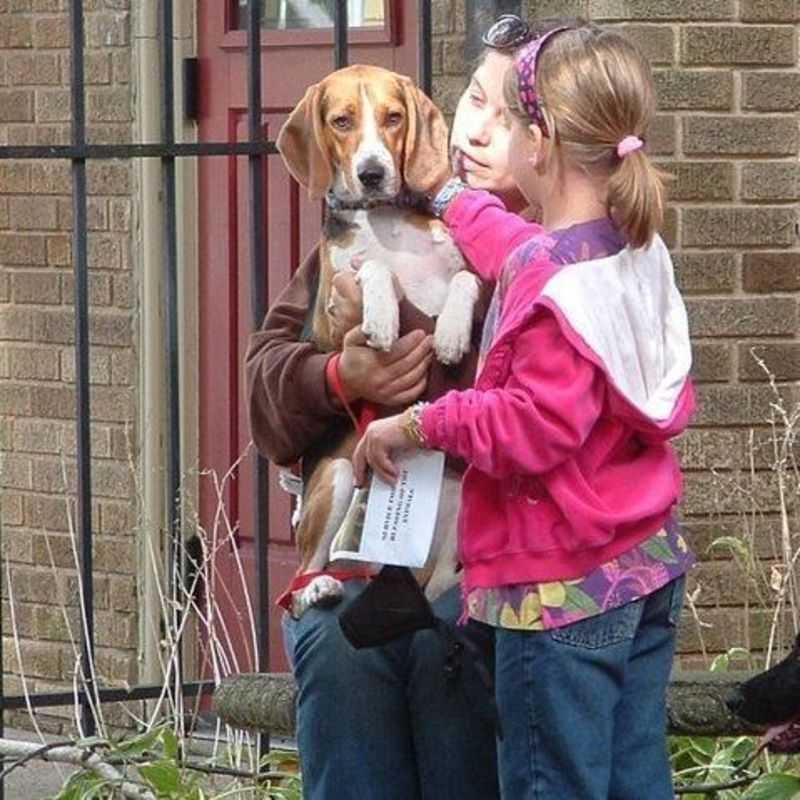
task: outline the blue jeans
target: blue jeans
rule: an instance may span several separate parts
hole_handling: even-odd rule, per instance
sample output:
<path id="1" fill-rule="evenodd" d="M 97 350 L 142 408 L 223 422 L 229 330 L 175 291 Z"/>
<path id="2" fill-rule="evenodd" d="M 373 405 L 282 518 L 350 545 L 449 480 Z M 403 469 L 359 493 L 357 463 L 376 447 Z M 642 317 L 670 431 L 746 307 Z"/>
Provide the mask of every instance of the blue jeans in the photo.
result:
<path id="1" fill-rule="evenodd" d="M 344 600 L 332 609 L 311 608 L 298 621 L 285 616 L 283 623 L 286 646 L 298 687 L 297 736 L 306 800 L 493 800 L 498 797 L 495 732 L 491 721 L 475 713 L 475 698 L 485 691 L 472 669 L 463 669 L 458 680 L 449 679 L 445 673 L 445 646 L 439 634 L 426 630 L 406 635 L 383 647 L 356 650 L 345 640 L 338 623 L 339 614 L 366 585 L 360 581 L 347 581 Z M 438 599 L 433 608 L 439 617 L 454 622 L 462 611 L 458 586 Z M 490 635 L 491 630 L 482 625 L 481 634 Z M 486 654 L 488 664 L 492 658 L 490 645 Z"/>
<path id="2" fill-rule="evenodd" d="M 559 629 L 537 632 L 496 630 L 496 678 L 498 705 L 505 739 L 498 744 L 501 793 L 504 800 L 670 800 L 674 799 L 666 743 L 665 694 L 673 659 L 677 623 L 683 600 L 685 579 L 679 578 L 648 597 Z"/>

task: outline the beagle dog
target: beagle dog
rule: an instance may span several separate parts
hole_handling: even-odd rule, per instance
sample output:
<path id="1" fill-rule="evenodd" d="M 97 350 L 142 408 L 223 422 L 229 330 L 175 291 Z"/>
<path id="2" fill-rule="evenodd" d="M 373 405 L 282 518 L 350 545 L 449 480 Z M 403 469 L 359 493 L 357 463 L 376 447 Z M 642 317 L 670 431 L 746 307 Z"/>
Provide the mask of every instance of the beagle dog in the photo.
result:
<path id="1" fill-rule="evenodd" d="M 309 89 L 280 130 L 276 145 L 290 173 L 309 193 L 311 199 L 326 198 L 326 219 L 320 245 L 320 277 L 312 324 L 312 339 L 322 351 L 340 350 L 345 332 L 336 330 L 332 313 L 336 299 L 332 280 L 339 271 L 353 270 L 363 293 L 363 331 L 371 347 L 388 351 L 399 337 L 399 303 L 403 296 L 428 316 L 435 318 L 434 349 L 437 359 L 446 364 L 458 363 L 470 348 L 474 311 L 481 286 L 440 221 L 418 210 L 413 202 L 439 186 L 450 172 L 447 147 L 448 132 L 442 113 L 408 78 L 378 67 L 357 65 L 336 71 Z M 329 546 L 348 509 L 353 491 L 351 458 L 358 437 L 354 431 L 331 453 L 320 460 L 302 488 L 303 501 L 296 532 L 302 560 L 299 575 L 323 571 L 330 572 L 354 566 L 328 563 Z M 431 600 L 456 583 L 455 525 L 460 497 L 460 477 L 447 468 L 436 533 L 428 563 L 417 575 Z M 292 609 L 297 617 L 309 606 L 339 602 L 343 585 L 329 575 L 320 575 L 293 594 Z"/>

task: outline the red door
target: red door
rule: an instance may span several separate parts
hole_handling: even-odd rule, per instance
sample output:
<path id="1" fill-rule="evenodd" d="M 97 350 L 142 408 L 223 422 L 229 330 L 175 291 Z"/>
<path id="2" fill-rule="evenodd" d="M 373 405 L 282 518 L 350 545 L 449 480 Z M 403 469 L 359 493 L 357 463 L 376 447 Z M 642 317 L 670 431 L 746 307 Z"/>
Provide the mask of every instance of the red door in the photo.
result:
<path id="1" fill-rule="evenodd" d="M 253 598 L 255 535 L 269 536 L 270 591 L 273 602 L 297 567 L 290 518 L 289 499 L 278 486 L 276 469 L 270 466 L 268 530 L 256 532 L 253 520 L 253 453 L 244 456 L 250 439 L 244 410 L 243 357 L 252 324 L 249 294 L 250 271 L 248 233 L 248 166 L 246 157 L 209 157 L 199 160 L 200 345 L 200 468 L 213 471 L 220 479 L 242 458 L 223 489 L 227 519 L 218 515 L 218 496 L 211 478 L 201 479 L 200 522 L 216 542 L 229 541 L 216 549 L 214 584 L 218 618 L 213 631 L 226 653 L 225 672 L 253 670 L 253 639 L 242 574 Z M 263 0 L 262 59 L 263 136 L 274 141 L 283 120 L 308 87 L 333 69 L 332 0 Z M 198 0 L 198 34 L 201 84 L 200 141 L 243 141 L 247 139 L 246 0 Z M 278 156 L 269 156 L 264 170 L 267 297 L 272 303 L 320 234 L 320 204 L 311 204 L 290 178 Z M 408 75 L 417 75 L 417 3 L 398 0 L 349 0 L 349 62 L 377 64 Z M 277 612 L 271 606 L 270 671 L 286 669 Z"/>

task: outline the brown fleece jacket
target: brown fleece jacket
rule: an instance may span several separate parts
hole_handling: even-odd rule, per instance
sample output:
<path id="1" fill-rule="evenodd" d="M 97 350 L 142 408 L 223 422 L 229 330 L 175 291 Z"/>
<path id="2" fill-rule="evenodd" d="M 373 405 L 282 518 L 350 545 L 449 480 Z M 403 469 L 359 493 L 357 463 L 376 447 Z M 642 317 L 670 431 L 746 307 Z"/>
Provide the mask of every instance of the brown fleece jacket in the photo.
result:
<path id="1" fill-rule="evenodd" d="M 327 389 L 325 370 L 330 354 L 320 353 L 309 340 L 319 269 L 319 250 L 315 247 L 268 312 L 261 329 L 251 335 L 245 359 L 245 372 L 248 414 L 251 434 L 257 448 L 263 455 L 279 465 L 290 465 L 301 459 L 315 460 L 352 427 L 349 417 L 333 403 Z M 473 331 L 473 349 L 458 366 L 446 367 L 434 361 L 423 399 L 434 399 L 450 389 L 466 388 L 472 386 L 477 362 L 476 339 L 485 310 L 487 293 L 485 290 L 476 310 L 476 324 Z M 406 301 L 402 301 L 400 312 L 400 335 L 416 329 L 432 332 L 435 322 Z"/>

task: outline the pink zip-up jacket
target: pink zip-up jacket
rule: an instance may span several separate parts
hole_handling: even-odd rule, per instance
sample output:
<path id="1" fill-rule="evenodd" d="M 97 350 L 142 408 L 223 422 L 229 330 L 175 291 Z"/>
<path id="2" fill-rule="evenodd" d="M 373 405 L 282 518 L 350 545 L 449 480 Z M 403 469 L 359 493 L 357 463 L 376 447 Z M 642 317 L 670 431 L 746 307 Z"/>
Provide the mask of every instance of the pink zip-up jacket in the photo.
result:
<path id="1" fill-rule="evenodd" d="M 577 578 L 645 540 L 665 523 L 682 492 L 680 467 L 669 440 L 685 429 L 695 406 L 689 373 L 691 356 L 686 309 L 675 285 L 671 258 L 659 236 L 646 249 L 625 248 L 613 256 L 563 265 L 554 262 L 546 247 L 524 247 L 545 231 L 506 211 L 501 202 L 486 192 L 464 191 L 450 204 L 444 218 L 455 241 L 484 279 L 504 282 L 503 303 L 494 338 L 484 356 L 474 389 L 451 392 L 425 408 L 421 421 L 429 445 L 466 460 L 468 467 L 463 482 L 459 550 L 465 572 L 464 589 Z"/>

